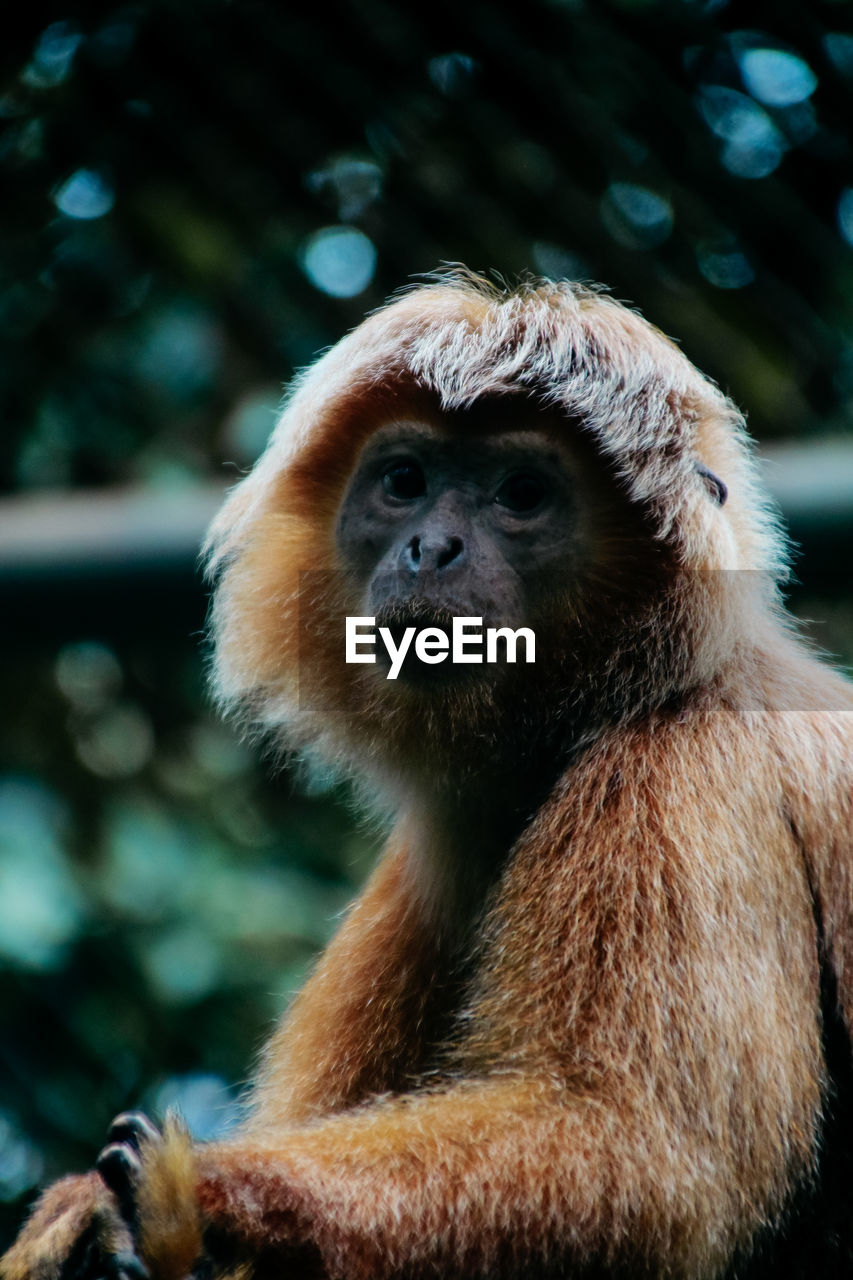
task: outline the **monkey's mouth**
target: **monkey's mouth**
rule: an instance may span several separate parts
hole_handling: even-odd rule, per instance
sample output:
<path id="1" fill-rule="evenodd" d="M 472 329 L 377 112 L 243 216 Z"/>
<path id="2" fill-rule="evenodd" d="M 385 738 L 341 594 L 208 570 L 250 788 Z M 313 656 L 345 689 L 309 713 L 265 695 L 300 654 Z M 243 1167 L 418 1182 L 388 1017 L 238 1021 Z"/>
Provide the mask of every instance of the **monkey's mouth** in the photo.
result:
<path id="1" fill-rule="evenodd" d="M 376 612 L 377 648 L 377 661 L 384 674 L 394 671 L 395 677 L 416 684 L 428 682 L 432 685 L 471 676 L 472 666 L 453 663 L 450 645 L 453 629 L 454 613 L 447 607 L 420 596 L 391 598 Z M 443 651 L 439 645 L 425 645 L 419 638 L 425 630 L 437 641 L 439 632 L 447 638 L 447 647 Z M 384 629 L 397 655 L 405 647 L 403 659 L 395 659 L 379 628 Z"/>

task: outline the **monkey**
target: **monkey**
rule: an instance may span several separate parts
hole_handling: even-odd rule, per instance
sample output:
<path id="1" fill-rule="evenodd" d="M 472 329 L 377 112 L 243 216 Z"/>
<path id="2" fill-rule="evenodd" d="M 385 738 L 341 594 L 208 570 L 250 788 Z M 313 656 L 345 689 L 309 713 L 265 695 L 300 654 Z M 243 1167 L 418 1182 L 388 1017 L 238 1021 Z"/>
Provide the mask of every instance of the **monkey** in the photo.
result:
<path id="1" fill-rule="evenodd" d="M 118 1117 L 93 1172 L 64 1179 L 45 1192 L 3 1264 L 4 1280 L 72 1280 L 290 1275 L 343 1278 L 634 1276 L 705 1280 L 727 1276 L 850 1274 L 853 1238 L 844 1206 L 853 1182 L 843 1160 L 853 1004 L 853 691 L 844 677 L 808 648 L 781 604 L 788 554 L 737 409 L 661 331 L 596 287 L 533 278 L 504 287 L 457 267 L 401 294 L 346 336 L 297 381 L 262 458 L 229 495 L 209 534 L 215 690 L 222 705 L 281 751 L 324 761 L 352 779 L 392 825 L 376 869 L 263 1052 L 244 1124 L 218 1142 L 193 1144 L 174 1119 L 160 1132 L 141 1116 Z M 512 662 L 508 637 L 494 662 L 436 660 L 436 634 L 472 617 L 504 633 L 534 632 L 536 661 Z M 399 652 L 408 631 L 428 636 L 399 660 L 345 661 L 345 620 L 370 618 Z"/>

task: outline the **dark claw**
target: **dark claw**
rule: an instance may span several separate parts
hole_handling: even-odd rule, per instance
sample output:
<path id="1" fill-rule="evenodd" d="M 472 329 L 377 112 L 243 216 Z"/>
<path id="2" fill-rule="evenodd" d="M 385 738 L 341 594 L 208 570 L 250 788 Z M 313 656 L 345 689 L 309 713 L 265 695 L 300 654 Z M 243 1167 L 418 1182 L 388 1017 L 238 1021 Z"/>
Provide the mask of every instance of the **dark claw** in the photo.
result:
<path id="1" fill-rule="evenodd" d="M 108 1143 L 112 1144 L 119 1143 L 126 1144 L 139 1151 L 143 1143 L 157 1141 L 161 1135 L 158 1130 L 141 1111 L 128 1111 L 116 1116 L 112 1122 L 108 1135 Z"/>
<path id="2" fill-rule="evenodd" d="M 103 1149 L 97 1158 L 95 1167 L 107 1186 L 117 1196 L 123 1212 L 132 1207 L 135 1183 L 141 1171 L 141 1163 L 135 1150 L 128 1143 L 113 1143 Z"/>

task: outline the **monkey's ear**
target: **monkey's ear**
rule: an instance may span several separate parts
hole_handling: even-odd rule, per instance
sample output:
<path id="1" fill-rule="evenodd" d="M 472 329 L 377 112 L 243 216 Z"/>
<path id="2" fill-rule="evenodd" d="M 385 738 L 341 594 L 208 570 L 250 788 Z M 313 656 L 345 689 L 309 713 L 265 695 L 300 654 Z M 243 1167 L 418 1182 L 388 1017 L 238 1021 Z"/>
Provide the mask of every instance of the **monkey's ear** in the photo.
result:
<path id="1" fill-rule="evenodd" d="M 697 472 L 702 478 L 710 494 L 720 506 L 724 505 L 728 496 L 728 490 L 726 484 L 709 469 L 701 463 L 697 463 L 695 468 Z"/>

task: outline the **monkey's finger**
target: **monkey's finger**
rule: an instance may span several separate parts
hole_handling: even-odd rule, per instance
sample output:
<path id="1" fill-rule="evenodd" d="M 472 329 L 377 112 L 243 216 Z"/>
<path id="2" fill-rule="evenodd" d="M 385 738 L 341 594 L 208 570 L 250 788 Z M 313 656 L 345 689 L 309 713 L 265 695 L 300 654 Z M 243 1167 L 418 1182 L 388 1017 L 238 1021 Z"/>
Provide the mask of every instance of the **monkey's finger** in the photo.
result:
<path id="1" fill-rule="evenodd" d="M 133 1215 L 135 1185 L 141 1172 L 141 1163 L 137 1153 L 128 1143 L 113 1143 L 102 1150 L 96 1161 L 95 1166 L 102 1179 L 117 1198 L 122 1214 L 128 1221 Z"/>
<path id="2" fill-rule="evenodd" d="M 144 1142 L 156 1142 L 161 1136 L 159 1131 L 143 1112 L 134 1110 L 121 1113 L 113 1119 L 108 1134 L 108 1144 L 126 1144 L 138 1151 Z"/>

